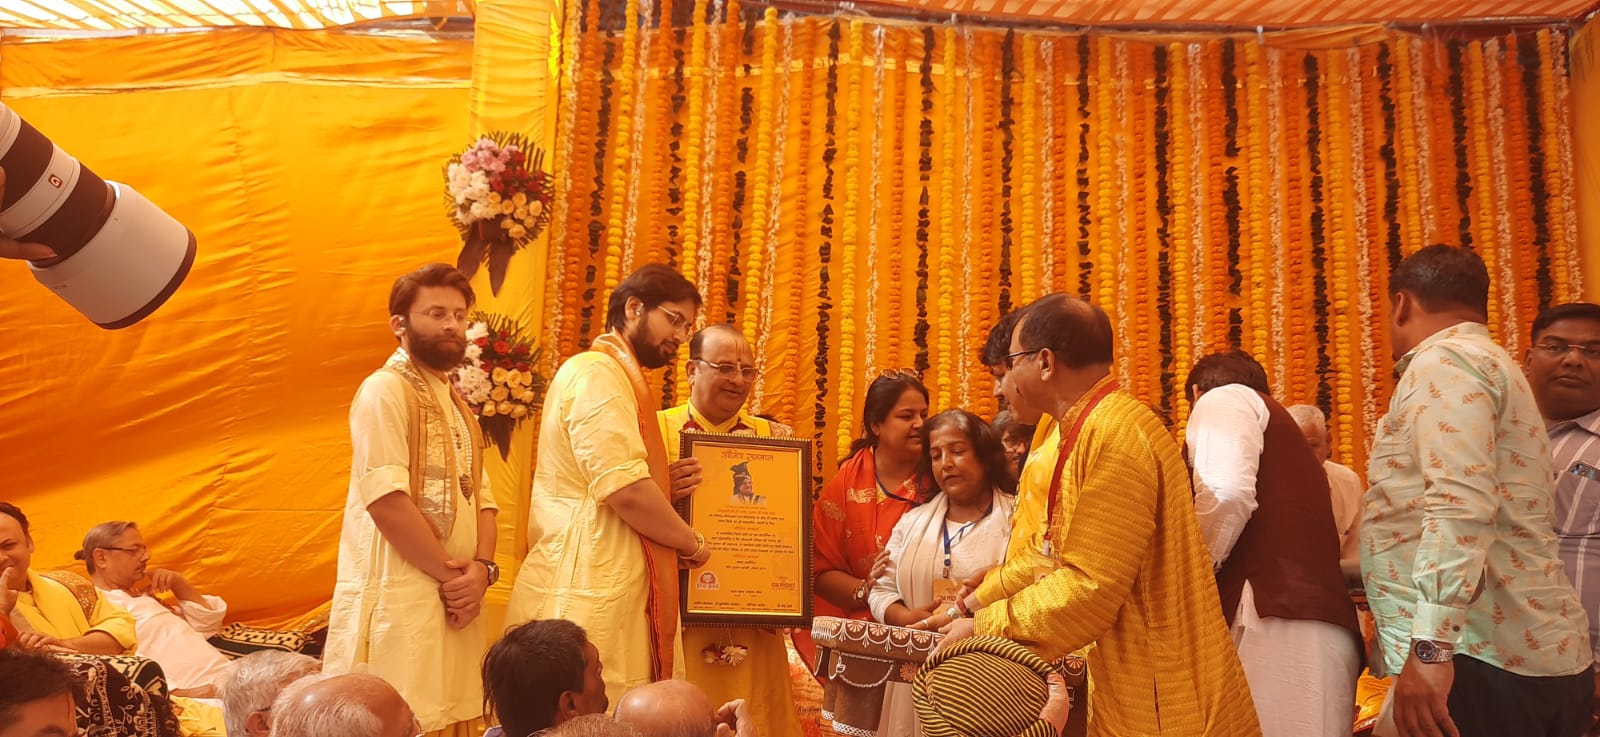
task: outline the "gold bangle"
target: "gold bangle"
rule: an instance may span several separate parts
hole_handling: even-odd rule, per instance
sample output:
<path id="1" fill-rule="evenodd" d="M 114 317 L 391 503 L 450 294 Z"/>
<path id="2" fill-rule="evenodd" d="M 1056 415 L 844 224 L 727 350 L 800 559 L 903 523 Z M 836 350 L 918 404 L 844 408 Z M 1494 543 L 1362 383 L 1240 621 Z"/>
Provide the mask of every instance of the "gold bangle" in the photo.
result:
<path id="1" fill-rule="evenodd" d="M 691 560 L 699 558 L 705 550 L 707 546 L 707 542 L 703 534 L 696 530 L 691 530 L 695 538 L 697 544 L 695 550 L 686 558 Z"/>

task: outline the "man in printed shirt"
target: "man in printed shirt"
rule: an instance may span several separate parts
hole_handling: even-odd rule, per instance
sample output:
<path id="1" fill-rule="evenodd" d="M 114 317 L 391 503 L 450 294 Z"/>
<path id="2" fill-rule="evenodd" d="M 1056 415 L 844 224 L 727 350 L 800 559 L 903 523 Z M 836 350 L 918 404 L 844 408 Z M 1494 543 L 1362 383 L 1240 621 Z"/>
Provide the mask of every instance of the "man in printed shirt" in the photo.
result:
<path id="1" fill-rule="evenodd" d="M 1365 496 L 1361 530 L 1363 580 L 1378 628 L 1380 656 L 1372 665 L 1376 675 L 1397 675 L 1391 698 L 1394 721 L 1401 735 L 1571 737 L 1582 733 L 1589 721 L 1593 682 L 1586 616 L 1559 562 L 1551 514 L 1554 475 L 1546 435 L 1533 392 L 1509 355 L 1491 339 L 1486 324 L 1489 278 L 1483 262 L 1470 250 L 1435 245 L 1408 256 L 1391 274 L 1391 339 L 1399 378 L 1387 415 L 1380 421 L 1369 461 L 1370 492 Z"/>
<path id="2" fill-rule="evenodd" d="M 1560 557 L 1588 615 L 1591 646 L 1600 647 L 1600 469 L 1600 343 L 1600 304 L 1573 303 L 1555 306 L 1540 313 L 1532 324 L 1532 345 L 1525 354 L 1524 368 L 1547 426 L 1557 474 L 1553 525 L 1558 536 Z M 1600 675 L 1596 678 L 1596 692 L 1600 695 Z"/>

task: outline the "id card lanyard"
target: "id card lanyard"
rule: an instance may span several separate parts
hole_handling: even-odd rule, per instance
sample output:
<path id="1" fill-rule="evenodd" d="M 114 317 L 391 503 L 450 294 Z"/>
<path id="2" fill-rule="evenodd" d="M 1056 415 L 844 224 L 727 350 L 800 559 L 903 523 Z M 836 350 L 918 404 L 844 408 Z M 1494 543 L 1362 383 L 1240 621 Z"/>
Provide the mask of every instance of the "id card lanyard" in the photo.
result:
<path id="1" fill-rule="evenodd" d="M 1053 539 L 1054 524 L 1061 494 L 1062 476 L 1067 460 L 1074 448 L 1082 428 L 1087 418 L 1104 398 L 1117 389 L 1117 382 L 1112 380 L 1106 382 L 1090 399 L 1058 446 L 1058 456 L 1048 493 L 1047 512 L 1043 537 L 1042 552 L 1048 558 L 1054 558 Z"/>

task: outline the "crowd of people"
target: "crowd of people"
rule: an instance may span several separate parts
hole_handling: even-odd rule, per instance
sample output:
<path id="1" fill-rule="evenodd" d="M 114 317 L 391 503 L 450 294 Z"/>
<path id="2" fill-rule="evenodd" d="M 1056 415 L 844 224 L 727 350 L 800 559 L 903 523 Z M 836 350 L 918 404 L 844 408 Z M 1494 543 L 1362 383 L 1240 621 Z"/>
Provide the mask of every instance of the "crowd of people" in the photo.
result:
<path id="1" fill-rule="evenodd" d="M 1398 385 L 1373 435 L 1366 476 L 1331 461 L 1327 419 L 1317 406 L 1282 404 L 1256 358 L 1234 349 L 1179 367 L 1192 409 L 1180 439 L 1154 411 L 1120 387 L 1112 369 L 1119 342 L 1103 309 L 1067 294 L 1046 295 L 994 324 L 979 359 L 992 372 L 1004 412 L 989 420 L 958 407 L 932 407 L 924 377 L 905 369 L 882 370 L 864 391 L 860 438 L 813 503 L 815 614 L 942 632 L 939 675 L 889 687 L 879 734 L 1063 734 L 1068 710 L 1045 663 L 1073 653 L 1087 661 L 1091 685 L 1079 727 L 1094 736 L 1330 737 L 1351 734 L 1358 678 L 1381 680 L 1388 694 L 1376 734 L 1577 737 L 1593 725 L 1600 597 L 1600 305 L 1553 305 L 1536 318 L 1520 364 L 1492 339 L 1486 325 L 1490 275 L 1472 250 L 1433 245 L 1404 258 L 1389 275 L 1389 338 Z M 324 657 L 265 651 L 231 662 L 208 646 L 227 609 L 174 571 L 154 568 L 137 524 L 111 521 L 89 530 L 80 553 L 90 580 L 32 571 L 29 521 L 16 506 L 0 503 L 0 637 L 0 734 L 72 734 L 77 676 L 54 653 L 143 654 L 161 664 L 171 691 L 165 713 L 190 734 L 277 735 L 576 735 L 798 737 L 802 731 L 788 661 L 789 643 L 811 665 L 818 649 L 804 630 L 686 628 L 679 620 L 679 570 L 702 567 L 720 553 L 671 506 L 698 491 L 706 470 L 679 452 L 684 431 L 784 437 L 789 428 L 745 408 L 760 371 L 749 337 L 730 324 L 696 329 L 702 303 L 697 287 L 669 267 L 648 264 L 620 282 L 609 297 L 604 333 L 555 372 L 544 401 L 531 490 L 491 489 L 471 411 L 448 377 L 464 357 L 474 294 L 460 271 L 435 263 L 399 278 L 388 301 L 397 350 L 361 384 L 350 411 L 353 458 Z M 529 550 L 515 574 L 505 633 L 492 643 L 481 622 L 484 592 L 495 582 L 496 495 L 527 495 Z M 644 376 L 672 362 L 686 341 L 689 398 L 660 412 Z M 731 642 L 744 649 L 737 665 L 701 655 Z M 1359 613 L 1348 583 L 1356 574 L 1370 614 Z"/>

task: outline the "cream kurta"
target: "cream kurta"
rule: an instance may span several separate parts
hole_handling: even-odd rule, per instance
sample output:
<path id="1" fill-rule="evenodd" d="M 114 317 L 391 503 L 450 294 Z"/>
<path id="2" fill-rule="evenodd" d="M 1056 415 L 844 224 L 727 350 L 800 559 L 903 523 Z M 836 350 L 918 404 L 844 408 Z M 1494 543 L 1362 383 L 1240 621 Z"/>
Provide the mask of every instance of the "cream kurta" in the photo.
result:
<path id="1" fill-rule="evenodd" d="M 391 371 L 379 370 L 368 377 L 358 391 L 349 414 L 354 455 L 340 543 L 338 570 L 323 668 L 328 675 L 364 671 L 384 678 L 403 695 L 425 730 L 437 730 L 481 717 L 483 700 L 480 665 L 488 641 L 481 617 L 459 631 L 448 626 L 437 580 L 404 559 L 378 531 L 366 507 L 394 491 L 411 494 L 409 415 L 405 380 Z M 471 560 L 477 557 L 479 509 L 496 509 L 485 472 L 472 499 L 467 499 L 455 483 L 456 519 L 449 535 L 441 542 L 449 559 Z M 453 432 L 476 430 L 459 414 L 443 379 L 423 372 Z"/>
<path id="2" fill-rule="evenodd" d="M 545 400 L 528 516 L 528 553 L 516 578 L 506 616 L 507 627 L 535 619 L 563 618 L 582 626 L 600 653 L 608 698 L 615 704 L 628 689 L 650 682 L 652 674 L 652 645 L 646 605 L 650 590 L 644 553 L 638 533 L 604 503 L 611 494 L 650 475 L 646 449 L 640 435 L 637 399 L 625 369 L 613 357 L 589 350 L 569 358 L 554 375 Z M 674 643 L 674 677 L 683 677 L 681 636 Z"/>

